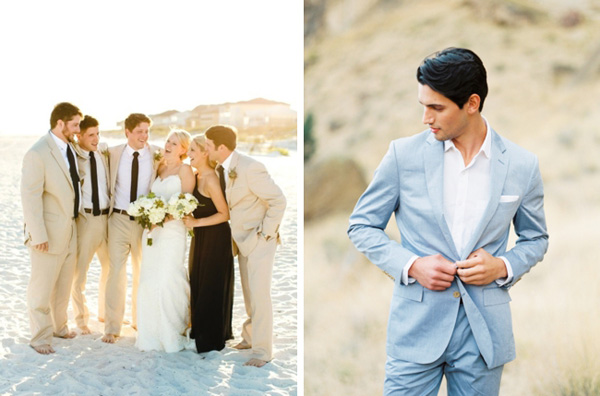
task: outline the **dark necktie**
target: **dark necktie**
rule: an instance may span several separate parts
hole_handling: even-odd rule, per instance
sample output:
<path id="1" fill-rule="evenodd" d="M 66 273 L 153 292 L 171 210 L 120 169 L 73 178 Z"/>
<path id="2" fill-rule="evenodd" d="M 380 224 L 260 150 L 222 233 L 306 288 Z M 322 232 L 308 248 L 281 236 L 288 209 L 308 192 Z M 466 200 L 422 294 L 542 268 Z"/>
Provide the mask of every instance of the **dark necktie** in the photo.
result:
<path id="1" fill-rule="evenodd" d="M 94 216 L 100 215 L 99 200 L 98 184 L 97 171 L 97 166 L 95 157 L 93 151 L 88 152 L 90 156 L 90 160 L 92 191 L 92 205 L 93 209 L 92 212 Z"/>
<path id="2" fill-rule="evenodd" d="M 80 196 L 79 195 L 79 175 L 78 175 L 74 156 L 69 145 L 67 145 L 67 157 L 69 164 L 69 171 L 74 190 L 75 195 L 74 210 L 74 218 L 78 218 Z"/>
<path id="3" fill-rule="evenodd" d="M 217 167 L 218 175 L 219 173 L 220 185 L 224 196 L 226 199 L 226 185 L 224 173 L 224 168 L 222 165 L 218 165 Z"/>
<path id="4" fill-rule="evenodd" d="M 132 166 L 131 171 L 131 179 L 130 198 L 130 202 L 134 202 L 137 198 L 138 175 L 139 171 L 139 163 L 138 158 L 139 154 L 136 150 L 133 154 Z M 134 219 L 131 215 L 130 218 L 132 220 Z"/>

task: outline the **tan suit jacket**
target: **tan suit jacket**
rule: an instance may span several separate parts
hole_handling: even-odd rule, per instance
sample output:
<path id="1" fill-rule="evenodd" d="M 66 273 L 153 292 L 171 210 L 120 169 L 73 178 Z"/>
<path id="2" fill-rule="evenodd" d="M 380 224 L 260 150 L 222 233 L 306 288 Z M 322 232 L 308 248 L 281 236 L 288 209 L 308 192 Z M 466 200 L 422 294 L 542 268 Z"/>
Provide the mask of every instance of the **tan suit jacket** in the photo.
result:
<path id="1" fill-rule="evenodd" d="M 30 247 L 31 273 L 27 293 L 27 303 L 30 320 L 31 337 L 30 344 L 35 347 L 43 345 L 51 345 L 53 336 L 64 337 L 69 333 L 67 312 L 71 285 L 77 254 L 77 231 L 73 215 L 75 192 L 67 165 L 53 137 L 48 133 L 37 141 L 24 156 L 21 183 L 21 197 L 25 226 L 25 244 Z M 49 251 L 43 253 L 32 247 L 47 242 Z"/>
<path id="2" fill-rule="evenodd" d="M 21 196 L 25 226 L 25 244 L 31 247 L 48 241 L 49 254 L 58 254 L 66 249 L 71 237 L 71 224 L 73 216 L 73 207 L 75 195 L 68 168 L 57 145 L 49 133 L 37 141 L 25 155 L 23 163 L 21 186 Z"/>
<path id="3" fill-rule="evenodd" d="M 286 200 L 280 188 L 273 181 L 263 164 L 246 155 L 233 151 L 231 155 L 232 159 L 228 171 L 229 175 L 226 187 L 226 196 L 230 212 L 232 235 L 234 242 L 234 255 L 237 249 L 245 256 L 249 256 L 258 243 L 259 234 L 263 233 L 267 238 L 279 238 L 279 229 L 286 205 Z"/>
<path id="4" fill-rule="evenodd" d="M 226 198 L 229 205 L 234 254 L 238 253 L 238 261 L 245 306 L 248 317 L 242 327 L 242 344 L 252 348 L 252 357 L 266 361 L 271 361 L 273 354 L 272 348 L 273 340 L 273 317 L 271 295 L 270 296 L 273 263 L 279 236 L 279 229 L 286 205 L 286 200 L 280 188 L 274 183 L 263 164 L 249 157 L 233 151 L 228 171 L 228 181 L 226 187 Z"/>

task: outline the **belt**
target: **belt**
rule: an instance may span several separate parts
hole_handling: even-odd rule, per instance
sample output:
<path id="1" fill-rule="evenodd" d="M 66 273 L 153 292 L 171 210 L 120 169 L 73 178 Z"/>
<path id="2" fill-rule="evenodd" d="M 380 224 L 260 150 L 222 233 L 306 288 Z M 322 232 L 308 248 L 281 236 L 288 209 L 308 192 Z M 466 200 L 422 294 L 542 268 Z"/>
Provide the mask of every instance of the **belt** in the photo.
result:
<path id="1" fill-rule="evenodd" d="M 113 209 L 113 212 L 116 213 L 117 213 L 129 216 L 129 215 L 126 210 L 118 209 Z"/>
<path id="2" fill-rule="evenodd" d="M 108 208 L 101 210 L 100 215 L 107 215 L 109 212 L 109 208 Z M 87 213 L 93 213 L 93 211 L 92 209 L 84 208 L 84 212 Z"/>

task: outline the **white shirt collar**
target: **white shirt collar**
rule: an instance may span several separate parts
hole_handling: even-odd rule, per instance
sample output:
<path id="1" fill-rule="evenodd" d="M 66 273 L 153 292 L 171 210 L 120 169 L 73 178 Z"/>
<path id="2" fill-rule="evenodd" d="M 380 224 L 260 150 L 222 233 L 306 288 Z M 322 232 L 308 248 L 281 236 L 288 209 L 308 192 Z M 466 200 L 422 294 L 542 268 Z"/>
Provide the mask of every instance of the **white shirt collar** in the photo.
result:
<path id="1" fill-rule="evenodd" d="M 141 159 L 145 154 L 147 150 L 148 146 L 145 146 L 144 148 L 137 150 L 133 149 L 128 143 L 126 146 L 126 151 L 129 156 L 133 156 L 133 153 L 137 151 L 139 154 L 139 155 Z"/>
<path id="2" fill-rule="evenodd" d="M 66 143 L 61 139 L 57 136 L 50 130 L 49 132 L 52 137 L 61 151 L 66 152 L 68 143 Z"/>
<path id="3" fill-rule="evenodd" d="M 229 166 L 230 166 L 232 160 L 232 156 L 233 152 L 230 153 L 230 154 L 221 165 L 223 166 L 224 170 L 229 170 Z"/>
<path id="4" fill-rule="evenodd" d="M 483 152 L 483 153 L 488 159 L 491 158 L 491 129 L 486 119 L 482 116 L 483 119 L 486 125 L 486 136 L 478 153 L 476 156 Z M 454 144 L 452 140 L 445 140 L 444 143 L 444 151 L 446 152 L 451 149 L 458 150 Z"/>

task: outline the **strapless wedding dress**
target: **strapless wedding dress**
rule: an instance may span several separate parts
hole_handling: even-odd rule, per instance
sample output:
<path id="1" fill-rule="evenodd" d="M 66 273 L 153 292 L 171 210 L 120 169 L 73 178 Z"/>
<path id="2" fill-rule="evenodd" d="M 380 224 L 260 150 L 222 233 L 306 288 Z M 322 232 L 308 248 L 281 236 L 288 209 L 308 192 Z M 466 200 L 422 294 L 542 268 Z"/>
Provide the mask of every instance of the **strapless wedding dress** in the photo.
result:
<path id="1" fill-rule="evenodd" d="M 173 220 L 165 223 L 163 227 L 156 227 L 151 233 L 153 242 L 151 247 L 147 245 L 147 230 L 144 231 L 142 242 L 142 259 L 137 302 L 137 321 L 138 331 L 135 347 L 143 351 L 153 350 L 171 352 L 176 352 L 190 346 L 190 340 L 186 336 L 189 325 L 189 285 L 185 263 L 187 244 L 187 230 L 181 220 Z M 154 182 L 151 189 L 157 196 L 161 196 L 166 202 L 172 195 L 182 193 L 181 180 L 178 175 L 170 175 L 163 180 L 159 176 Z"/>

